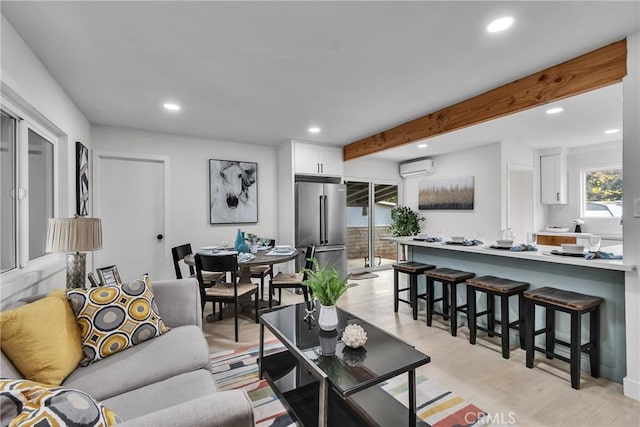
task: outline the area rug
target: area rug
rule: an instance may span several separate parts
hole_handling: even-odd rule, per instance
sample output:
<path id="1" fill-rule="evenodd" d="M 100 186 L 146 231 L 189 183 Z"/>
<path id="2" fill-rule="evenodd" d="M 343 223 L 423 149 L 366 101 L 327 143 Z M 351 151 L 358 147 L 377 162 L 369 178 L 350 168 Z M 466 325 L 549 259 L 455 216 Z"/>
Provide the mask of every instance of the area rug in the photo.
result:
<path id="1" fill-rule="evenodd" d="M 260 346 L 251 346 L 244 348 L 218 352 L 211 355 L 211 370 L 220 390 L 244 388 L 252 401 L 257 427 L 271 426 L 280 427 L 296 425 L 266 380 L 259 380 L 257 360 Z M 416 381 L 417 414 L 427 425 L 435 427 L 473 426 L 485 415 L 484 411 L 431 380 L 418 374 Z M 380 387 L 406 406 L 408 398 L 406 376 L 399 376 L 381 384 Z M 265 355 L 283 350 L 283 346 L 276 338 L 265 342 Z"/>

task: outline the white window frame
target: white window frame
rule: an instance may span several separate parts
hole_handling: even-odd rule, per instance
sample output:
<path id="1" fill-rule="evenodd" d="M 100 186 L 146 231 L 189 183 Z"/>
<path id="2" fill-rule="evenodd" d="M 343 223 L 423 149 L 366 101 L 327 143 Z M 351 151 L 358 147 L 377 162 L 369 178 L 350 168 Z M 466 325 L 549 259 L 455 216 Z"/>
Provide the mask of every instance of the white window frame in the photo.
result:
<path id="1" fill-rule="evenodd" d="M 622 216 L 600 217 L 590 216 L 586 216 L 586 174 L 590 172 L 594 172 L 617 169 L 623 170 L 622 164 L 610 164 L 612 165 L 584 168 L 580 169 L 579 175 L 580 189 L 579 201 L 580 205 L 580 217 L 584 220 L 590 222 L 592 221 L 597 222 L 620 222 Z"/>
<path id="2" fill-rule="evenodd" d="M 57 258 L 55 254 L 47 254 L 29 261 L 29 198 L 27 193 L 29 186 L 28 154 L 29 144 L 28 138 L 30 129 L 38 134 L 53 145 L 53 213 L 54 217 L 58 216 L 59 210 L 59 158 L 60 140 L 53 132 L 6 99 L 0 97 L 0 108 L 16 119 L 16 183 L 15 192 L 17 196 L 16 213 L 16 267 L 1 274 L 2 279 L 10 280 L 15 274 L 19 274 L 29 267 L 37 267 L 50 262 Z"/>

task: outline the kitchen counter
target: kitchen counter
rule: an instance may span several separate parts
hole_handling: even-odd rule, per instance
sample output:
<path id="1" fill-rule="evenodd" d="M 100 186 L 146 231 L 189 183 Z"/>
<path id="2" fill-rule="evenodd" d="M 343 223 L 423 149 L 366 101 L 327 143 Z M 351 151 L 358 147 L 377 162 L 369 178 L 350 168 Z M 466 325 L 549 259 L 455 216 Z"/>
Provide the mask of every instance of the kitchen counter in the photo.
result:
<path id="1" fill-rule="evenodd" d="M 623 260 L 615 260 L 597 259 L 589 260 L 579 257 L 575 257 L 554 255 L 550 253 L 553 250 L 559 250 L 558 246 L 547 246 L 539 245 L 537 251 L 529 251 L 515 252 L 508 250 L 490 248 L 489 245 L 479 246 L 468 246 L 448 244 L 441 242 L 436 242 L 432 243 L 413 240 L 413 237 L 388 237 L 382 239 L 386 240 L 417 247 L 435 248 L 444 250 L 479 254 L 511 258 L 530 260 L 549 263 L 560 264 L 602 269 L 622 271 L 632 271 L 637 267 L 632 264 L 625 264 Z M 622 254 L 622 245 L 606 247 L 606 251 L 618 254 Z M 565 234 L 563 233 L 548 233 L 551 234 Z"/>
<path id="2" fill-rule="evenodd" d="M 436 265 L 439 268 L 451 268 L 475 273 L 476 276 L 491 275 L 529 283 L 531 289 L 548 286 L 600 297 L 604 300 L 601 309 L 601 351 L 600 368 L 602 376 L 620 384 L 626 372 L 625 307 L 625 273 L 636 269 L 635 265 L 626 263 L 622 260 L 608 260 L 602 259 L 586 260 L 582 257 L 559 256 L 550 254 L 551 249 L 561 249 L 556 246 L 539 246 L 537 251 L 512 252 L 508 250 L 493 249 L 486 246 L 466 246 L 416 241 L 410 236 L 384 239 L 408 246 L 408 260 Z M 570 332 L 569 316 L 559 313 L 556 317 L 556 337 L 569 342 Z M 514 318 L 518 312 L 517 300 L 513 297 L 508 306 Z M 622 244 L 605 248 L 607 252 L 622 253 Z M 466 293 L 459 289 L 458 296 L 458 305 L 466 303 Z M 542 310 L 536 310 L 536 317 L 538 324 L 544 324 L 544 314 Z M 583 342 L 587 341 L 589 330 L 586 324 L 582 329 Z M 588 370 L 589 362 L 588 357 L 582 356 L 582 368 Z M 568 350 L 559 345 L 556 350 L 568 358 Z M 424 292 L 426 279 L 420 278 L 419 285 L 420 291 Z M 479 307 L 484 307 L 486 303 L 484 297 L 478 297 Z M 440 296 L 440 287 L 436 285 L 436 298 Z M 545 336 L 535 338 L 542 344 Z M 516 332 L 514 336 L 511 342 L 517 342 Z M 484 318 L 479 318 L 480 323 L 486 323 Z M 465 325 L 465 319 L 461 319 L 460 324 Z M 538 360 L 544 360 L 538 355 Z"/>

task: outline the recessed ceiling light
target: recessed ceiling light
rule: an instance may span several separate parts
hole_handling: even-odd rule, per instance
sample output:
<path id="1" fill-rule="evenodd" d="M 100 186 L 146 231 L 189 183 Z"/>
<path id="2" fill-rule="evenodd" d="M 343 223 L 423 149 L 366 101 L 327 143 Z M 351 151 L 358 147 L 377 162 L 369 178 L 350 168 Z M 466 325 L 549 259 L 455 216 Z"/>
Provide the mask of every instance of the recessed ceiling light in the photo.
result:
<path id="1" fill-rule="evenodd" d="M 604 134 L 614 134 L 619 132 L 619 129 L 609 129 L 604 131 Z"/>
<path id="2" fill-rule="evenodd" d="M 486 30 L 491 33 L 501 32 L 509 28 L 513 24 L 514 20 L 512 17 L 503 17 L 493 21 L 487 26 Z"/>
<path id="3" fill-rule="evenodd" d="M 429 146 L 425 143 L 421 143 L 423 144 L 420 144 L 416 147 L 421 148 L 426 148 Z"/>
<path id="4" fill-rule="evenodd" d="M 182 108 L 178 105 L 173 103 L 164 103 L 163 106 L 166 110 L 174 111 L 178 111 Z"/>
<path id="5" fill-rule="evenodd" d="M 561 107 L 555 107 L 547 110 L 546 111 L 547 114 L 557 114 L 563 111 L 564 109 Z"/>
<path id="6" fill-rule="evenodd" d="M 316 134 L 314 133 L 318 133 L 322 130 L 318 127 L 313 126 L 315 127 L 310 127 L 308 128 L 308 132 L 311 133 Z"/>

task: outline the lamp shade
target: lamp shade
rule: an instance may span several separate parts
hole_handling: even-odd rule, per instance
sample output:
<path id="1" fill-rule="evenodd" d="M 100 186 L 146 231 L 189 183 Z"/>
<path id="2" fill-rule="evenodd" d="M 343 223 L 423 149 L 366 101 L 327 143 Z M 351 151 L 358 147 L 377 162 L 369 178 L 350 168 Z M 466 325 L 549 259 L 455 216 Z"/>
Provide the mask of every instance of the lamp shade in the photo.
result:
<path id="1" fill-rule="evenodd" d="M 76 217 L 72 218 L 50 218 L 49 221 L 46 245 L 46 252 L 81 252 L 92 251 L 102 249 L 102 238 L 101 219 L 97 218 L 81 217 Z"/>

